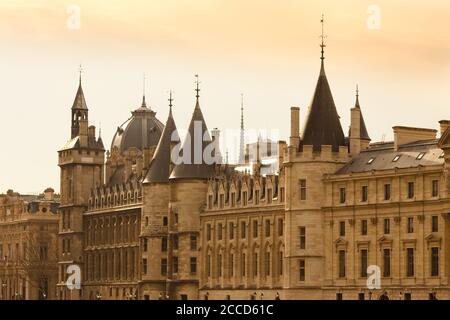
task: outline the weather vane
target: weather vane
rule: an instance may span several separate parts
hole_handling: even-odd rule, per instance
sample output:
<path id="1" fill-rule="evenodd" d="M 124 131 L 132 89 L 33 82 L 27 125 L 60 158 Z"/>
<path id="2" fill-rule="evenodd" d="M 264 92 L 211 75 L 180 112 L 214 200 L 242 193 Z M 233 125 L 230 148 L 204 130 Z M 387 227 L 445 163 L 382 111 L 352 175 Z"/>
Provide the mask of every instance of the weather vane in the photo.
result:
<path id="1" fill-rule="evenodd" d="M 196 86 L 196 90 L 195 88 L 196 93 L 196 97 L 198 100 L 199 96 L 200 89 L 199 87 L 200 81 L 199 83 L 199 78 L 198 74 L 195 75 L 196 81 L 195 80 Z"/>
<path id="2" fill-rule="evenodd" d="M 322 30 L 321 37 L 320 35 L 321 41 L 321 46 L 320 44 L 321 50 L 321 58 L 323 61 L 324 57 L 324 49 L 326 46 L 324 42 L 326 35 L 324 33 L 324 15 L 322 14 L 321 20 Z"/>

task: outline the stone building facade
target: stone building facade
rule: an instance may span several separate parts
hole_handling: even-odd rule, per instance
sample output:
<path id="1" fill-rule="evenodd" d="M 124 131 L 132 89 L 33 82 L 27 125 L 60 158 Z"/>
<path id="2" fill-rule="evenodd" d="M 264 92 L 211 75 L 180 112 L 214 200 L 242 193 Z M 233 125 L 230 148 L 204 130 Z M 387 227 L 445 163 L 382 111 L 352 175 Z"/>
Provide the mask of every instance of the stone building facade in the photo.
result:
<path id="1" fill-rule="evenodd" d="M 59 195 L 54 194 L 53 189 L 49 188 L 39 195 L 21 195 L 10 190 L 5 194 L 0 194 L 0 300 L 20 300 L 24 299 L 31 300 L 55 299 L 57 293 L 55 289 L 57 281 L 56 271 L 57 267 L 57 243 Z"/>
<path id="2" fill-rule="evenodd" d="M 394 126 L 394 142 L 371 142 L 357 94 L 355 104 L 350 111 L 351 124 L 347 137 L 344 133 L 325 72 L 323 51 L 319 75 L 307 118 L 300 128 L 299 107 L 291 107 L 290 141 L 279 141 L 277 153 L 278 171 L 264 171 L 263 156 L 248 164 L 252 170 L 238 170 L 238 166 L 218 161 L 217 132 L 210 135 L 201 110 L 198 84 L 195 104 L 186 140 L 180 141 L 171 108 L 164 126 L 145 101 L 117 131 L 113 139 L 110 151 L 106 152 L 101 138 L 95 138 L 95 127 L 88 126 L 88 110 L 80 83 L 72 109 L 71 139 L 59 152 L 59 164 L 61 168 L 61 197 L 59 297 L 65 299 L 376 299 L 384 290 L 390 298 L 403 299 L 449 298 L 450 267 L 448 262 L 450 197 L 450 121 L 440 121 L 440 130 Z M 82 288 L 75 291 L 66 288 L 67 266 L 78 264 L 82 271 Z M 374 270 L 381 283 L 381 288 L 369 289 L 366 282 Z M 204 137 L 200 142 L 192 143 L 191 137 Z"/>

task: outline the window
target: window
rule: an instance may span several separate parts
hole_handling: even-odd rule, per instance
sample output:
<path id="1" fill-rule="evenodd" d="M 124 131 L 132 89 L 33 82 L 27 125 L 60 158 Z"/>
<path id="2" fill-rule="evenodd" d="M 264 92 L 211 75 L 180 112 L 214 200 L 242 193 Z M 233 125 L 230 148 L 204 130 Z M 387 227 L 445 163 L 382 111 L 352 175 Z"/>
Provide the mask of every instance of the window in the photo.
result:
<path id="1" fill-rule="evenodd" d="M 280 202 L 282 203 L 284 202 L 285 194 L 285 190 L 282 186 L 280 189 Z"/>
<path id="2" fill-rule="evenodd" d="M 368 229 L 368 221 L 366 220 L 361 220 L 361 235 L 367 235 Z"/>
<path id="3" fill-rule="evenodd" d="M 148 239 L 146 238 L 144 238 L 143 243 L 143 251 L 146 252 L 148 251 Z"/>
<path id="4" fill-rule="evenodd" d="M 271 261 L 270 252 L 266 252 L 265 255 L 265 274 L 266 276 L 270 276 L 271 269 L 270 266 Z"/>
<path id="5" fill-rule="evenodd" d="M 391 271 L 391 250 L 387 248 L 385 249 L 383 249 L 383 276 L 386 277 L 390 277 Z"/>
<path id="6" fill-rule="evenodd" d="M 212 195 L 208 195 L 208 209 L 211 210 L 213 206 L 213 197 Z"/>
<path id="7" fill-rule="evenodd" d="M 299 181 L 299 185 L 300 191 L 299 189 L 300 195 L 300 200 L 306 200 L 306 179 L 300 179 Z"/>
<path id="8" fill-rule="evenodd" d="M 412 248 L 407 248 L 407 268 L 406 273 L 407 277 L 413 277 L 414 275 L 414 249 Z"/>
<path id="9" fill-rule="evenodd" d="M 431 276 L 439 276 L 439 248 L 437 247 L 432 247 L 431 250 Z"/>
<path id="10" fill-rule="evenodd" d="M 259 221 L 255 220 L 253 222 L 253 238 L 257 238 L 258 236 L 258 222 Z"/>
<path id="11" fill-rule="evenodd" d="M 176 273 L 174 274 L 178 273 L 178 258 L 179 257 L 175 256 L 173 258 L 173 273 Z"/>
<path id="12" fill-rule="evenodd" d="M 375 159 L 376 158 L 372 157 L 367 161 L 367 164 L 372 164 Z"/>
<path id="13" fill-rule="evenodd" d="M 339 224 L 339 235 L 341 236 L 345 236 L 345 221 L 340 221 Z"/>
<path id="14" fill-rule="evenodd" d="M 234 254 L 231 253 L 229 257 L 230 261 L 229 259 L 229 270 L 230 276 L 234 276 Z"/>
<path id="15" fill-rule="evenodd" d="M 408 199 L 410 199 L 414 198 L 414 182 L 408 182 Z"/>
<path id="16" fill-rule="evenodd" d="M 162 252 L 166 252 L 167 250 L 168 244 L 167 237 L 165 236 L 161 238 L 161 250 Z"/>
<path id="17" fill-rule="evenodd" d="M 400 159 L 401 155 L 397 155 L 393 158 L 392 162 L 396 162 Z"/>
<path id="18" fill-rule="evenodd" d="M 362 186 L 361 191 L 361 202 L 367 202 L 368 200 L 368 186 Z"/>
<path id="19" fill-rule="evenodd" d="M 241 266 L 241 274 L 244 278 L 246 275 L 246 254 L 244 253 L 242 253 Z"/>
<path id="20" fill-rule="evenodd" d="M 235 223 L 231 222 L 229 224 L 229 239 L 232 240 L 234 239 L 234 224 Z"/>
<path id="21" fill-rule="evenodd" d="M 416 158 L 416 160 L 420 160 L 424 157 L 425 153 L 426 152 L 420 152 Z"/>
<path id="22" fill-rule="evenodd" d="M 365 300 L 365 293 L 358 293 L 358 300 Z"/>
<path id="23" fill-rule="evenodd" d="M 432 232 L 438 232 L 438 216 L 432 216 L 432 224 L 431 226 Z"/>
<path id="24" fill-rule="evenodd" d="M 341 301 L 339 300 L 343 300 L 343 294 L 341 293 L 336 293 L 336 300 Z"/>
<path id="25" fill-rule="evenodd" d="M 299 261 L 299 281 L 305 281 L 305 260 L 301 259 Z"/>
<path id="26" fill-rule="evenodd" d="M 244 190 L 242 197 L 243 197 L 242 202 L 243 206 L 247 206 L 248 199 L 247 194 L 246 190 L 245 192 Z"/>
<path id="27" fill-rule="evenodd" d="M 219 254 L 218 257 L 217 265 L 218 271 L 218 277 L 222 277 L 223 266 L 222 261 L 222 254 Z"/>
<path id="28" fill-rule="evenodd" d="M 219 241 L 222 240 L 223 235 L 222 232 L 222 223 L 219 223 L 217 226 L 217 237 Z"/>
<path id="29" fill-rule="evenodd" d="M 149 224 L 149 217 L 145 217 L 145 226 L 148 226 Z"/>
<path id="30" fill-rule="evenodd" d="M 433 180 L 432 183 L 432 197 L 438 197 L 439 193 L 439 181 L 437 180 Z"/>
<path id="31" fill-rule="evenodd" d="M 346 255 L 345 250 L 340 250 L 339 253 L 339 257 L 338 262 L 339 260 L 338 273 L 339 271 L 338 275 L 340 278 L 344 278 L 346 275 Z"/>
<path id="32" fill-rule="evenodd" d="M 284 219 L 280 218 L 278 220 L 278 236 L 283 236 L 284 227 L 283 224 L 283 220 Z"/>
<path id="33" fill-rule="evenodd" d="M 220 194 L 219 199 L 219 207 L 222 208 L 224 207 L 224 194 Z"/>
<path id="34" fill-rule="evenodd" d="M 299 245 L 300 249 L 305 249 L 306 247 L 306 228 L 304 226 L 300 226 L 302 227 L 299 227 Z"/>
<path id="35" fill-rule="evenodd" d="M 407 220 L 407 233 L 412 233 L 414 232 L 413 217 L 408 217 Z"/>
<path id="36" fill-rule="evenodd" d="M 258 275 L 258 253 L 254 253 L 253 258 L 253 273 L 254 271 L 253 275 L 256 276 Z"/>
<path id="37" fill-rule="evenodd" d="M 237 193 L 233 192 L 231 194 L 231 206 L 234 207 L 235 207 L 236 203 L 236 194 Z"/>
<path id="38" fill-rule="evenodd" d="M 167 260 L 168 259 L 165 258 L 161 259 L 161 275 L 165 276 L 166 274 L 167 276 Z"/>
<path id="39" fill-rule="evenodd" d="M 147 260 L 145 257 L 142 261 L 142 269 L 144 274 L 147 274 Z"/>
<path id="40" fill-rule="evenodd" d="M 197 236 L 195 234 L 191 234 L 190 237 L 190 247 L 191 251 L 196 251 L 197 249 Z"/>
<path id="41" fill-rule="evenodd" d="M 386 201 L 391 199 L 391 184 L 385 184 L 384 187 L 384 200 Z"/>
<path id="42" fill-rule="evenodd" d="M 340 203 L 343 204 L 345 203 L 346 199 L 346 189 L 344 188 L 340 188 L 339 191 Z"/>
<path id="43" fill-rule="evenodd" d="M 211 239 L 211 226 L 212 225 L 208 224 L 206 226 L 206 235 L 207 241 L 210 241 Z"/>
<path id="44" fill-rule="evenodd" d="M 174 224 L 178 224 L 178 217 L 179 217 L 177 212 L 176 214 L 175 212 L 174 217 Z"/>
<path id="45" fill-rule="evenodd" d="M 283 253 L 284 252 L 280 251 L 278 253 L 278 273 L 281 277 L 283 274 Z"/>
<path id="46" fill-rule="evenodd" d="M 268 188 L 270 189 L 267 189 L 267 203 L 270 204 L 272 203 L 272 199 L 273 197 L 272 193 L 272 189 Z"/>
<path id="47" fill-rule="evenodd" d="M 404 296 L 404 300 L 408 301 L 412 299 L 412 297 L 411 293 L 405 293 Z"/>
<path id="48" fill-rule="evenodd" d="M 245 221 L 242 221 L 241 224 L 241 237 L 242 239 L 246 238 L 246 225 Z"/>
<path id="49" fill-rule="evenodd" d="M 168 217 L 166 216 L 164 217 L 163 218 L 163 226 L 167 226 L 168 224 Z"/>
<path id="50" fill-rule="evenodd" d="M 173 248 L 174 250 L 178 250 L 179 238 L 177 234 L 174 234 L 173 237 Z"/>
<path id="51" fill-rule="evenodd" d="M 211 256 L 212 255 L 208 254 L 206 260 L 206 268 L 207 276 L 210 277 L 211 275 Z"/>
<path id="52" fill-rule="evenodd" d="M 255 205 L 258 205 L 259 204 L 260 196 L 260 192 L 259 190 L 255 190 L 255 200 L 254 198 Z"/>
<path id="53" fill-rule="evenodd" d="M 384 219 L 384 234 L 390 234 L 390 219 L 386 218 L 388 219 Z"/>
<path id="54" fill-rule="evenodd" d="M 266 220 L 265 223 L 265 235 L 266 237 L 270 237 L 271 233 L 271 224 L 270 220 Z"/>
<path id="55" fill-rule="evenodd" d="M 367 277 L 368 258 L 368 252 L 366 249 L 362 249 L 360 253 L 360 257 L 361 259 L 360 263 L 361 269 L 361 277 Z"/>

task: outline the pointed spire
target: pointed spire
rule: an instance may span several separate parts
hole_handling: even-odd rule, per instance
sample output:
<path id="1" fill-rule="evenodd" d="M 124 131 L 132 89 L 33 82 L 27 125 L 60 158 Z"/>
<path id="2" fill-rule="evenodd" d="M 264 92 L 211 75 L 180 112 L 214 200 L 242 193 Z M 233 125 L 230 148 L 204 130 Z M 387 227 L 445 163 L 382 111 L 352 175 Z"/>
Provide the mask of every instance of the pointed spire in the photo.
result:
<path id="1" fill-rule="evenodd" d="M 355 106 L 356 108 L 360 108 L 359 99 L 359 88 L 357 83 L 356 88 L 356 97 Z"/>
<path id="2" fill-rule="evenodd" d="M 143 77 L 143 96 L 142 103 L 141 107 L 143 108 L 147 108 L 146 101 L 145 93 L 146 89 L 146 75 L 144 72 Z"/>
<path id="3" fill-rule="evenodd" d="M 79 66 L 79 86 L 81 87 L 82 78 L 82 74 L 84 71 L 81 64 Z"/>
<path id="4" fill-rule="evenodd" d="M 88 109 L 87 106 L 84 95 L 82 87 L 82 74 L 84 71 L 80 63 L 79 70 L 79 85 L 72 107 L 72 109 Z"/>
<path id="5" fill-rule="evenodd" d="M 172 90 L 170 90 L 169 95 L 169 100 L 168 98 L 169 104 L 169 116 L 172 116 L 172 112 L 173 100 L 174 100 L 172 96 Z"/>
<path id="6" fill-rule="evenodd" d="M 239 164 L 245 163 L 244 162 L 244 151 L 245 147 L 244 134 L 245 136 L 244 127 L 244 112 L 243 114 L 244 108 L 244 96 L 241 92 L 241 114 L 240 133 L 240 138 L 239 157 Z"/>
<path id="7" fill-rule="evenodd" d="M 200 82 L 199 83 L 199 78 L 198 74 L 195 75 L 196 81 L 195 80 L 196 86 L 196 90 L 195 88 L 196 94 L 196 98 L 198 102 L 199 99 L 199 94 L 200 90 L 199 86 Z"/>
<path id="8" fill-rule="evenodd" d="M 356 97 L 355 108 L 359 109 L 360 111 L 360 138 L 366 140 L 371 140 L 369 135 L 368 132 L 364 119 L 361 109 L 359 101 L 359 87 L 357 84 L 356 89 Z"/>
<path id="9" fill-rule="evenodd" d="M 324 33 L 324 16 L 322 13 L 321 22 L 322 28 L 322 32 L 320 38 L 321 36 L 321 46 L 320 44 L 321 50 L 321 55 L 322 65 L 323 63 L 324 58 L 325 60 L 324 53 L 324 49 L 326 46 L 324 40 L 326 37 L 326 35 Z"/>

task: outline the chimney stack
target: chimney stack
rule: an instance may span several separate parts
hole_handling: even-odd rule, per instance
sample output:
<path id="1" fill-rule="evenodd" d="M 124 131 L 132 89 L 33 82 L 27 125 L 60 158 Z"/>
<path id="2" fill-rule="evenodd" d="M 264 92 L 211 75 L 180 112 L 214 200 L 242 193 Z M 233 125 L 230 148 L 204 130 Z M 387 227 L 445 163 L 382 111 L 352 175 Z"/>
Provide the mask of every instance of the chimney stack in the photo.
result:
<path id="1" fill-rule="evenodd" d="M 299 126 L 300 120 L 300 111 L 299 107 L 291 107 L 291 123 L 290 142 L 289 146 L 293 146 L 296 148 L 300 147 L 299 146 L 300 140 L 300 124 Z"/>

